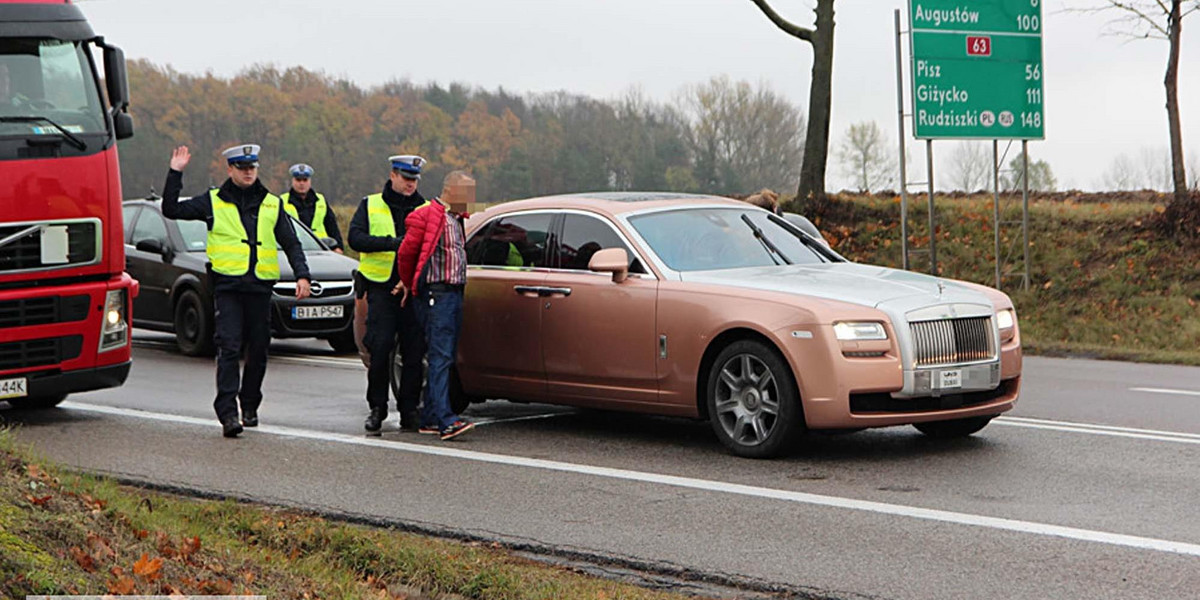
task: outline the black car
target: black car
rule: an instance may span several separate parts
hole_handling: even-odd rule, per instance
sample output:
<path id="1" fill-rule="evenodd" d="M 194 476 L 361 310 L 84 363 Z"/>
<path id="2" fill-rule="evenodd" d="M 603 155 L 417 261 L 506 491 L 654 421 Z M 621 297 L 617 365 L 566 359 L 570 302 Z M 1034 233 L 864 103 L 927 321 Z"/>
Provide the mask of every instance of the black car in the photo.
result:
<path id="1" fill-rule="evenodd" d="M 174 333 L 180 350 L 186 355 L 204 355 L 213 353 L 213 301 L 206 268 L 207 227 L 203 221 L 177 221 L 163 218 L 159 202 L 152 200 L 132 200 L 123 203 L 125 234 L 126 270 L 140 282 L 140 292 L 133 304 L 133 326 Z M 292 223 L 303 248 L 312 276 L 312 295 L 304 300 L 295 300 L 295 279 L 287 260 L 280 256 L 281 277 L 272 294 L 272 336 L 279 338 L 313 337 L 326 339 L 337 353 L 356 351 L 353 332 L 354 297 L 353 274 L 359 262 L 334 252 L 311 231 L 293 219 Z"/>

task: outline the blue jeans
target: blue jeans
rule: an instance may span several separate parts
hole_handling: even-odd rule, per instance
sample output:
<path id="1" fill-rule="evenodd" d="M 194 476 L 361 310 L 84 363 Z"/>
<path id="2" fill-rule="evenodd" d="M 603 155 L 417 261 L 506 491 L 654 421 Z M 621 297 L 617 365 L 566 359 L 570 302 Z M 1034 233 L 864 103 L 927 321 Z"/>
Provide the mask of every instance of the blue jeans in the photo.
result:
<path id="1" fill-rule="evenodd" d="M 428 366 L 426 394 L 421 416 L 422 423 L 444 429 L 452 425 L 459 418 L 451 411 L 449 397 L 450 370 L 454 366 L 457 342 L 461 328 L 463 293 L 461 289 L 453 291 L 431 291 L 422 288 L 414 299 L 418 319 L 425 333 Z"/>

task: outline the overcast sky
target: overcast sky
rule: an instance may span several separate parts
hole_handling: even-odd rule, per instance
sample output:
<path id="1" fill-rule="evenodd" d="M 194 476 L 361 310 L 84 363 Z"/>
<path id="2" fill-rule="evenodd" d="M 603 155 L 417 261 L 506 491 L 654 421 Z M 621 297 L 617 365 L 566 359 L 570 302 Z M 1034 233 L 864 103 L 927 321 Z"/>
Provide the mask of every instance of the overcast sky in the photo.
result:
<path id="1" fill-rule="evenodd" d="M 80 5 L 98 33 L 124 49 L 128 58 L 146 58 L 184 72 L 229 76 L 254 63 L 304 67 L 347 78 L 367 87 L 403 77 L 418 83 L 459 81 L 492 90 L 501 86 L 512 92 L 566 91 L 609 99 L 637 86 L 652 99 L 669 100 L 682 87 L 721 74 L 768 86 L 806 108 L 812 56 L 810 46 L 779 31 L 749 0 L 161 0 L 81 0 Z M 1163 84 L 1167 44 L 1158 40 L 1132 42 L 1100 34 L 1106 18 L 1061 13 L 1065 0 L 1045 0 L 1044 50 L 1046 141 L 1031 142 L 1031 157 L 1048 160 L 1059 180 L 1059 188 L 1093 189 L 1103 184 L 1103 173 L 1121 152 L 1141 162 L 1143 153 L 1158 154 L 1166 161 L 1168 142 Z M 896 140 L 896 99 L 893 9 L 906 7 L 905 0 L 840 0 L 837 5 L 833 101 L 832 143 L 836 144 L 851 123 L 875 120 Z M 1186 20 L 1180 79 L 1185 144 L 1191 165 L 1200 162 L 1200 16 Z M 814 0 L 774 0 L 777 10 L 796 24 L 812 25 Z M 935 143 L 935 168 L 947 170 L 953 142 Z M 847 182 L 831 162 L 829 185 L 837 188 Z M 923 169 L 924 146 L 913 143 Z"/>

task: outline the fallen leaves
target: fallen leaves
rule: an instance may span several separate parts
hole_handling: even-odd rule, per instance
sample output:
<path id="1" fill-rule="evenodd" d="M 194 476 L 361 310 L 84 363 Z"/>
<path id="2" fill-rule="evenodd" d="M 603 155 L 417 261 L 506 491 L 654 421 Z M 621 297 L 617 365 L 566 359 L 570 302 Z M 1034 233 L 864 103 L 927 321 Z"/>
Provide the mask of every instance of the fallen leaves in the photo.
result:
<path id="1" fill-rule="evenodd" d="M 160 576 L 160 572 L 163 562 L 162 558 L 158 558 L 150 559 L 147 553 L 143 553 L 140 559 L 134 563 L 133 570 L 134 574 L 148 581 L 156 581 Z"/>

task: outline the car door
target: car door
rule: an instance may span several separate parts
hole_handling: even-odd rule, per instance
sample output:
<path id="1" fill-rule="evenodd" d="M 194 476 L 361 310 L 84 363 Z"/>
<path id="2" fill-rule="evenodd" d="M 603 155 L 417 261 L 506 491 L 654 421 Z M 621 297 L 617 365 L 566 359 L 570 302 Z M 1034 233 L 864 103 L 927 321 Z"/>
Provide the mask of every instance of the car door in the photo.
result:
<path id="1" fill-rule="evenodd" d="M 157 209 L 150 206 L 144 206 L 136 216 L 126 251 L 130 275 L 140 282 L 140 292 L 133 302 L 133 315 L 140 321 L 151 321 L 157 323 L 171 323 L 170 291 L 174 280 L 169 264 L 165 262 L 164 255 L 171 256 L 173 251 L 163 253 L 138 250 L 137 243 L 147 240 L 157 240 L 166 248 L 171 248 L 166 222 Z"/>
<path id="2" fill-rule="evenodd" d="M 552 249 L 552 269 L 545 278 L 542 302 L 542 343 L 550 401 L 579 405 L 636 410 L 658 402 L 656 315 L 658 281 L 607 217 L 581 212 L 569 212 L 562 215 L 561 230 Z M 631 273 L 623 282 L 615 283 L 611 274 L 588 271 L 589 260 L 598 250 L 622 247 L 630 257 Z"/>
<path id="3" fill-rule="evenodd" d="M 507 398 L 525 400 L 543 400 L 545 396 L 545 378 L 540 334 L 541 318 L 539 290 L 546 275 L 551 226 L 555 216 L 547 211 L 499 216 L 476 231 L 467 242 L 468 282 L 465 292 L 462 328 L 457 356 L 458 375 L 466 393 L 492 398 Z"/>

